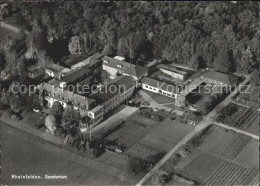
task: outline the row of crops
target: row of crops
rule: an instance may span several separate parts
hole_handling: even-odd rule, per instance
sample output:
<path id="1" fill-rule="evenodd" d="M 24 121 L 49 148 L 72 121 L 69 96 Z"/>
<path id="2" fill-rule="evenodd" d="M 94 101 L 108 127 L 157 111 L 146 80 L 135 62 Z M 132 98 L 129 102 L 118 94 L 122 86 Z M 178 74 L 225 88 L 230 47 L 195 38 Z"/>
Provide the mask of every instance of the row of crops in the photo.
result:
<path id="1" fill-rule="evenodd" d="M 224 158 L 233 159 L 243 148 L 250 140 L 250 137 L 242 134 L 238 134 L 236 138 L 219 154 Z"/>
<path id="2" fill-rule="evenodd" d="M 206 182 L 205 184 L 208 185 L 248 185 L 254 178 L 257 174 L 257 171 L 254 169 L 248 169 L 238 165 L 228 162 L 224 162 L 210 177 Z"/>
<path id="3" fill-rule="evenodd" d="M 239 129 L 244 130 L 246 129 L 253 123 L 258 119 L 258 111 L 253 108 L 249 108 L 233 103 L 228 103 L 230 104 L 225 107 L 229 107 L 229 110 L 233 110 L 235 112 L 225 114 L 225 112 L 220 112 L 220 113 L 216 119 L 216 121 L 230 126 L 235 127 Z M 222 109 L 225 110 L 223 109 L 227 110 L 227 108 Z"/>

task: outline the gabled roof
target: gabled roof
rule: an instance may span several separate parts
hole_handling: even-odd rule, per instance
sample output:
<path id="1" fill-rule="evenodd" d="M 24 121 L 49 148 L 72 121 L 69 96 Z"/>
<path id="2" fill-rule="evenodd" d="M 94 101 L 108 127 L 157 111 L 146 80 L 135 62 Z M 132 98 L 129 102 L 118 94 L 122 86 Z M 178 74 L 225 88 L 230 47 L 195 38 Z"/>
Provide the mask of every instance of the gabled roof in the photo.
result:
<path id="1" fill-rule="evenodd" d="M 103 65 L 106 66 L 116 69 L 120 70 L 126 74 L 127 75 L 133 76 L 138 78 L 142 76 L 146 73 L 147 73 L 147 68 L 143 67 L 139 65 L 130 64 L 130 63 L 120 60 L 106 56 L 105 55 L 102 59 L 103 63 L 104 61 Z"/>
<path id="2" fill-rule="evenodd" d="M 105 55 L 102 59 L 103 63 L 104 61 L 103 65 L 106 66 L 117 69 L 123 71 L 124 71 L 132 65 L 134 65 L 127 62 L 123 61 L 113 58 L 106 56 Z"/>
<path id="3" fill-rule="evenodd" d="M 118 87 L 123 86 L 127 89 L 131 88 L 131 87 L 135 86 L 136 82 L 132 77 L 128 76 L 123 76 L 118 80 L 114 83 L 114 84 L 118 86 Z"/>
<path id="4" fill-rule="evenodd" d="M 214 80 L 220 82 L 224 83 L 228 85 L 232 85 L 238 81 L 239 79 L 239 78 L 231 74 L 222 73 L 222 72 L 213 71 L 209 71 L 204 74 L 202 74 L 202 77 L 206 77 L 206 78 Z"/>
<path id="5" fill-rule="evenodd" d="M 165 91 L 171 92 L 176 94 L 177 93 L 177 89 L 178 89 L 176 86 L 163 82 L 147 77 L 143 77 L 141 80 L 141 83 L 143 83 L 153 87 L 158 88 Z"/>
<path id="6" fill-rule="evenodd" d="M 131 65 L 129 68 L 128 67 L 124 73 L 128 75 L 133 76 L 138 78 L 144 76 L 147 72 L 147 68 L 143 67 L 139 65 Z"/>
<path id="7" fill-rule="evenodd" d="M 76 106 L 79 107 L 83 109 L 86 109 L 86 106 L 90 105 L 96 102 L 95 100 L 87 97 L 85 97 L 75 93 L 59 88 L 61 87 L 55 86 L 47 83 L 43 83 L 37 86 L 42 92 L 43 90 L 47 91 L 50 95 L 51 93 L 50 97 L 54 97 L 54 98 L 63 102 L 71 101 L 75 107 Z"/>

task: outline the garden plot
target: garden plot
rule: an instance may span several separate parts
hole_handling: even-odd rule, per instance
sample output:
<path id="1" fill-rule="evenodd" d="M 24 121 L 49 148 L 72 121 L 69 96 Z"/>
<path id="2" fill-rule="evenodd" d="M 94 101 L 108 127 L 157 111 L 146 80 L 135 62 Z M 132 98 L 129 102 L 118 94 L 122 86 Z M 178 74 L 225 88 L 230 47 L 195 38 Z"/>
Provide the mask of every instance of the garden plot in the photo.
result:
<path id="1" fill-rule="evenodd" d="M 254 139 L 251 139 L 248 143 L 242 150 L 233 160 L 235 162 L 243 166 L 248 167 L 246 166 L 254 167 L 258 168 L 259 162 L 259 150 L 258 145 L 259 147 L 259 141 Z"/>
<path id="2" fill-rule="evenodd" d="M 251 126 L 257 119 L 258 121 L 258 111 L 253 108 L 249 108 L 233 103 L 229 103 L 226 107 L 226 108 L 229 107 L 230 109 L 231 110 L 227 113 L 224 112 L 219 115 L 216 120 L 218 122 L 220 122 L 227 125 L 238 128 L 238 129 L 245 130 Z M 232 113 L 229 113 L 230 112 Z"/>
<path id="3" fill-rule="evenodd" d="M 236 138 L 230 143 L 229 144 L 220 154 L 223 158 L 232 159 L 243 149 L 250 140 L 251 138 L 248 136 L 242 134 L 238 134 Z"/>
<path id="4" fill-rule="evenodd" d="M 230 143 L 237 137 L 237 133 L 227 130 L 217 126 L 213 125 L 209 130 L 211 130 L 210 134 L 205 138 L 203 142 L 198 148 L 209 153 L 214 154 L 218 154 L 222 152 L 228 145 Z"/>
<path id="5" fill-rule="evenodd" d="M 210 177 L 205 183 L 207 185 L 247 185 L 253 180 L 257 173 L 255 170 L 256 169 L 248 169 L 244 167 L 228 162 L 224 162 Z"/>
<path id="6" fill-rule="evenodd" d="M 199 184 L 201 184 L 205 182 L 210 176 L 223 162 L 223 160 L 221 159 L 206 153 L 201 153 L 190 163 L 181 171 L 181 175 L 185 177 L 195 181 Z"/>

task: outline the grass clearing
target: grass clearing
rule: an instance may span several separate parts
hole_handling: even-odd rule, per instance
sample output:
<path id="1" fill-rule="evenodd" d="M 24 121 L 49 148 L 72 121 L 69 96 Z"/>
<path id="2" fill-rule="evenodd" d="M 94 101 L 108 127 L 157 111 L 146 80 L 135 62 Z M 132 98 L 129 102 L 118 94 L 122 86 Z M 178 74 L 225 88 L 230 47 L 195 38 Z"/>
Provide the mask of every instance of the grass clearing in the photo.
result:
<path id="1" fill-rule="evenodd" d="M 164 120 L 161 124 L 155 126 L 152 131 L 143 138 L 140 142 L 141 144 L 152 147 L 158 149 L 162 151 L 168 151 L 181 140 L 185 136 L 190 132 L 193 130 L 194 126 L 179 123 L 178 121 L 173 121 L 168 118 L 169 119 Z"/>

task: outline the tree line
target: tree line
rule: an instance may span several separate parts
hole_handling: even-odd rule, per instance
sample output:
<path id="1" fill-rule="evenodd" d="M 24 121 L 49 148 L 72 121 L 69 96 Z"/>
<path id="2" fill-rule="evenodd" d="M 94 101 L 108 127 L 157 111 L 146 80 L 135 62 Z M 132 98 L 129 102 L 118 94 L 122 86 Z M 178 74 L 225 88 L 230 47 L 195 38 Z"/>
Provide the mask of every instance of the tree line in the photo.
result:
<path id="1" fill-rule="evenodd" d="M 229 2 L 119 2 L 99 3 L 87 2 L 43 3 L 20 3 L 21 13 L 17 14 L 15 18 L 16 22 L 32 32 L 31 36 L 37 48 L 47 50 L 47 43 L 56 39 L 62 39 L 66 38 L 69 42 L 68 48 L 72 54 L 88 54 L 96 52 L 102 52 L 107 55 L 121 55 L 134 62 L 138 59 L 142 59 L 147 60 L 153 58 L 165 59 L 180 64 L 184 64 L 194 68 L 205 67 L 214 67 L 219 70 L 228 72 L 233 71 L 241 71 L 246 72 L 255 66 L 257 60 L 258 40 L 259 36 L 258 7 L 255 2 L 239 2 L 235 3 Z"/>

